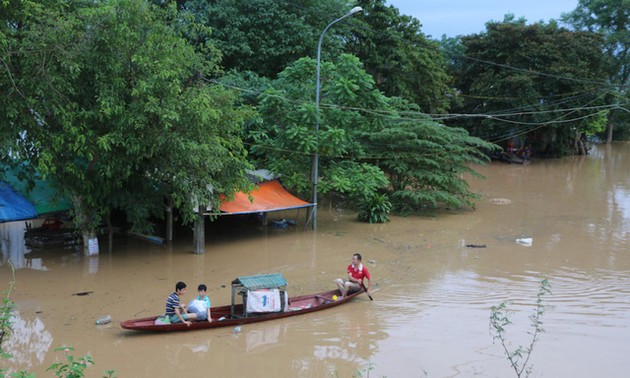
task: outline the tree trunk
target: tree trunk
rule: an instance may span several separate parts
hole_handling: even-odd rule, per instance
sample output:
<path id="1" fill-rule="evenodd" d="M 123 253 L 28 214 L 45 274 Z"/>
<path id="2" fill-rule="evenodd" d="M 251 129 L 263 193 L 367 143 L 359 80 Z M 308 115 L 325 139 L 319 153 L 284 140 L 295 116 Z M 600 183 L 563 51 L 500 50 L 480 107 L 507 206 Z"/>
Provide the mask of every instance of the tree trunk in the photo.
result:
<path id="1" fill-rule="evenodd" d="M 167 214 L 166 225 L 166 240 L 167 242 L 171 242 L 173 237 L 173 204 L 172 197 L 171 199 L 169 196 L 166 210 Z"/>
<path id="2" fill-rule="evenodd" d="M 114 231 L 113 226 L 111 222 L 111 213 L 109 212 L 107 216 L 108 236 L 108 253 L 112 254 L 113 248 L 113 237 Z"/>
<path id="3" fill-rule="evenodd" d="M 94 222 L 89 221 L 92 217 L 93 214 L 89 213 L 84 206 L 82 197 L 74 195 L 73 200 L 75 216 L 74 223 L 82 234 L 84 256 L 90 256 L 99 254 L 99 245 L 95 230 Z"/>
<path id="4" fill-rule="evenodd" d="M 205 248 L 205 224 L 204 220 L 205 220 L 203 213 L 205 209 L 200 206 L 198 212 L 197 219 L 195 220 L 194 231 L 194 246 L 193 253 L 198 254 L 205 254 L 204 246 Z"/>
<path id="5" fill-rule="evenodd" d="M 586 137 L 584 133 L 580 132 L 576 132 L 576 138 L 574 144 L 574 153 L 578 155 L 587 155 L 586 141 Z"/>
<path id="6" fill-rule="evenodd" d="M 607 127 L 607 133 L 606 144 L 611 144 L 613 137 L 613 122 L 611 121 L 611 117 L 608 118 Z"/>
<path id="7" fill-rule="evenodd" d="M 578 143 L 578 154 L 581 155 L 587 155 L 587 151 L 585 143 L 581 140 Z"/>

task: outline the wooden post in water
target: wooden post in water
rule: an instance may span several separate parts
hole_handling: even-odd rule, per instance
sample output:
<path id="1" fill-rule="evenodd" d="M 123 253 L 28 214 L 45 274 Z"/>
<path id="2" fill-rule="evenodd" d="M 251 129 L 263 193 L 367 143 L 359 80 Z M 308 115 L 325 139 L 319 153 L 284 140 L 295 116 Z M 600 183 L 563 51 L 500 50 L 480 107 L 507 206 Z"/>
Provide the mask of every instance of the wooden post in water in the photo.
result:
<path id="1" fill-rule="evenodd" d="M 169 197 L 167 202 L 167 206 L 166 210 L 167 214 L 166 221 L 166 242 L 171 242 L 173 237 L 173 203 L 172 198 Z"/>
<path id="2" fill-rule="evenodd" d="M 204 249 L 205 245 L 205 231 L 204 212 L 205 208 L 201 205 L 198 209 L 198 213 L 197 218 L 195 221 L 194 230 L 194 248 L 193 253 L 198 254 L 203 254 L 205 253 Z"/>

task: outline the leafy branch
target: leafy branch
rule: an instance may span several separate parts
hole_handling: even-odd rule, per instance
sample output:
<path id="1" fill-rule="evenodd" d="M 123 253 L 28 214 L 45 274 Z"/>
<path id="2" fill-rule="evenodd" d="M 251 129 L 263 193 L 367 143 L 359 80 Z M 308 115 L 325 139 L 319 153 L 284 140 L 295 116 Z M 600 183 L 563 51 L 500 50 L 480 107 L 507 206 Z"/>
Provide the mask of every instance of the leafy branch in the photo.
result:
<path id="1" fill-rule="evenodd" d="M 0 307 L 0 358 L 5 359 L 11 358 L 11 355 L 2 348 L 3 342 L 6 336 L 10 336 L 12 332 L 12 313 L 15 305 L 10 298 L 11 293 L 15 284 L 15 271 L 11 261 L 8 262 L 11 267 L 12 275 L 12 279 L 9 283 L 9 288 L 3 292 L 2 304 Z M 4 370 L 0 368 L 0 373 L 4 373 Z"/>
<path id="2" fill-rule="evenodd" d="M 90 355 L 76 359 L 70 352 L 74 351 L 74 348 L 67 346 L 61 346 L 63 347 L 56 348 L 55 351 L 63 351 L 66 359 L 66 362 L 56 362 L 50 365 L 47 371 L 55 371 L 55 375 L 58 377 L 75 378 L 80 378 L 85 376 L 85 371 L 89 365 L 94 364 L 94 363 Z"/>
<path id="3" fill-rule="evenodd" d="M 529 316 L 531 323 L 530 325 L 533 330 L 531 339 L 527 347 L 520 345 L 515 350 L 510 350 L 505 333 L 508 326 L 513 324 L 509 317 L 513 312 L 508 309 L 509 302 L 505 301 L 491 308 L 490 325 L 493 332 L 493 341 L 498 341 L 501 345 L 506 356 L 517 377 L 525 376 L 526 377 L 530 375 L 532 371 L 532 366 L 530 362 L 530 358 L 533 351 L 535 343 L 539 340 L 539 334 L 544 332 L 542 319 L 542 316 L 545 312 L 545 306 L 543 302 L 543 296 L 551 293 L 550 289 L 550 285 L 547 279 L 542 279 L 538 293 L 535 309 L 533 314 Z"/>

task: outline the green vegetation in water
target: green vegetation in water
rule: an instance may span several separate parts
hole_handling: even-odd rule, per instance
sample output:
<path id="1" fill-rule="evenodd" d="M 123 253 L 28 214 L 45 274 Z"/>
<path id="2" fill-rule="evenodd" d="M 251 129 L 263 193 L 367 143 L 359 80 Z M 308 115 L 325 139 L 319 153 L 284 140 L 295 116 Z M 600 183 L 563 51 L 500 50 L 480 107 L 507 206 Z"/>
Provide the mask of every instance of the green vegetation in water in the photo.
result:
<path id="1" fill-rule="evenodd" d="M 389 216 L 387 215 L 391 212 L 392 205 L 385 194 L 379 194 L 377 193 L 364 200 L 360 204 L 360 211 L 358 214 L 358 218 L 360 221 L 372 223 L 385 223 L 389 221 Z"/>
<path id="2" fill-rule="evenodd" d="M 364 378 L 362 377 L 369 378 L 370 376 L 370 372 L 374 370 L 375 366 L 375 364 L 369 361 L 368 361 L 366 365 L 361 369 L 359 369 L 353 374 L 353 378 Z M 388 376 L 382 376 L 382 378 L 386 378 Z"/>
<path id="3" fill-rule="evenodd" d="M 533 366 L 529 360 L 534 349 L 535 344 L 539 339 L 540 333 L 544 332 L 542 325 L 541 317 L 545 312 L 545 307 L 542 300 L 544 295 L 551 293 L 550 289 L 550 285 L 547 279 L 542 279 L 538 293 L 534 313 L 529 317 L 533 331 L 531 333 L 531 339 L 527 348 L 520 345 L 515 349 L 511 350 L 506 335 L 506 327 L 512 324 L 510 316 L 513 312 L 508 309 L 509 302 L 505 301 L 497 306 L 493 306 L 491 310 L 490 321 L 491 332 L 495 341 L 499 342 L 509 362 L 517 377 L 527 377 L 531 374 Z"/>

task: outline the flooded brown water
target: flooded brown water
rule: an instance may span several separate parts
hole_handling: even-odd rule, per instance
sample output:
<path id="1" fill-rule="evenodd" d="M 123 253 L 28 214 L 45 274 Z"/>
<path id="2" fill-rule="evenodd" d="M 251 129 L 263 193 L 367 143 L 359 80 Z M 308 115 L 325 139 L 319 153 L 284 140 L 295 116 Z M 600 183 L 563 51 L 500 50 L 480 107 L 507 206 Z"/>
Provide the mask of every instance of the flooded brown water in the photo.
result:
<path id="1" fill-rule="evenodd" d="M 512 301 L 512 324 L 506 334 L 512 348 L 530 343 L 528 315 L 532 315 L 541 278 L 549 279 L 552 293 L 545 297 L 544 332 L 532 353 L 533 377 L 627 377 L 630 366 L 630 254 L 627 247 L 630 230 L 630 144 L 616 144 L 611 147 L 597 146 L 589 156 L 532 162 L 526 165 L 491 164 L 477 169 L 487 180 L 470 179 L 471 188 L 482 196 L 475 211 L 433 217 L 393 217 L 388 224 L 372 225 L 355 222 L 355 214 L 321 208 L 318 232 L 304 231 L 300 226 L 282 230 L 252 226 L 208 231 L 205 255 L 193 255 L 191 233 L 181 233 L 173 244 L 164 246 L 117 236 L 109 254 L 106 240 L 101 240 L 101 256 L 85 257 L 70 250 L 33 251 L 24 256 L 18 240 L 12 244 L 7 241 L 9 233 L 19 240 L 19 232 L 10 230 L 11 224 L 1 225 L 0 287 L 5 288 L 12 277 L 6 261 L 16 264 L 16 285 L 10 296 L 18 304 L 14 335 L 4 344 L 14 355 L 8 367 L 33 371 L 38 377 L 53 376 L 45 368 L 63 356 L 53 349 L 67 344 L 75 348 L 75 356 L 91 355 L 97 364 L 88 369 L 88 376 L 96 377 L 113 368 L 119 377 L 208 376 L 227 377 L 352 377 L 358 375 L 374 377 L 515 377 L 499 345 L 493 342 L 489 326 L 490 308 L 506 300 Z M 289 280 L 289 294 L 297 295 L 332 289 L 356 250 L 362 253 L 376 285 L 372 302 L 364 295 L 346 305 L 306 315 L 244 326 L 237 332 L 230 328 L 168 334 L 142 334 L 120 329 L 119 321 L 162 313 L 166 297 L 179 279 L 190 285 L 185 300 L 193 297 L 197 283 L 207 283 L 213 305 L 230 303 L 230 282 L 237 276 L 281 272 Z M 96 327 L 95 319 L 109 313 L 113 323 Z M 486 248 L 470 248 L 469 243 Z M 89 295 L 72 295 L 90 291 Z"/>

